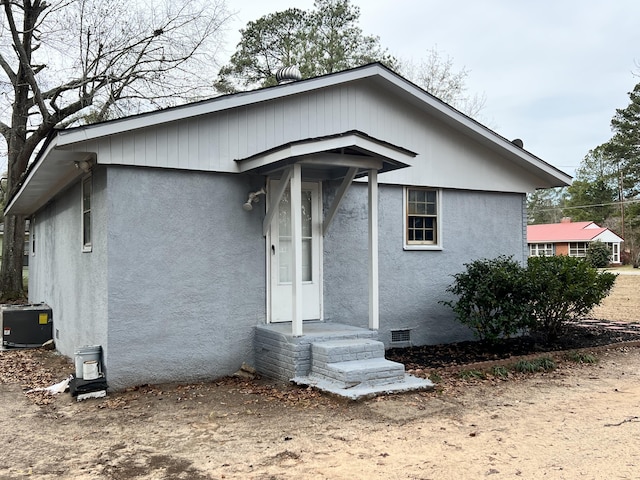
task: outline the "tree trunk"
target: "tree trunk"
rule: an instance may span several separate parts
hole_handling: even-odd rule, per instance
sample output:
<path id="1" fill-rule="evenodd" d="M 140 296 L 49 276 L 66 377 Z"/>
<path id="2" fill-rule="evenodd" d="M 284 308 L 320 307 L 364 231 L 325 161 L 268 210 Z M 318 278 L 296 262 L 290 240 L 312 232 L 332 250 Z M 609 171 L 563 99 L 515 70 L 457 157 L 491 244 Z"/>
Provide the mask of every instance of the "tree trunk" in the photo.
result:
<path id="1" fill-rule="evenodd" d="M 4 301 L 24 299 L 25 293 L 23 286 L 23 253 L 25 234 L 25 217 L 10 215 L 5 217 L 4 222 L 4 231 L 2 259 L 2 263 L 0 271 L 0 285 L 2 288 L 0 300 Z"/>

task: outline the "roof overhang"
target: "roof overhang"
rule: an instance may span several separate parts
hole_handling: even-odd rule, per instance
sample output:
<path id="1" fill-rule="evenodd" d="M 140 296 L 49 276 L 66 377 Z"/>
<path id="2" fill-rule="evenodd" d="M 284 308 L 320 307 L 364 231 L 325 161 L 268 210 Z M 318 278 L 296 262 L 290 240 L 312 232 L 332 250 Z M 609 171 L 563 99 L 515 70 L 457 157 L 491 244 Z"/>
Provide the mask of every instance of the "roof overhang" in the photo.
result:
<path id="1" fill-rule="evenodd" d="M 5 212 L 9 214 L 28 215 L 33 213 L 82 174 L 73 163 L 95 157 L 95 153 L 74 151 L 74 145 L 134 130 L 153 127 L 203 115 L 239 108 L 284 97 L 296 95 L 338 85 L 347 85 L 353 82 L 369 82 L 407 101 L 428 114 L 518 165 L 538 179 L 536 188 L 545 188 L 569 185 L 572 177 L 556 168 L 467 116 L 380 64 L 375 63 L 353 69 L 300 81 L 253 91 L 223 96 L 200 102 L 86 126 L 54 131 L 44 145 L 17 192 L 10 200 Z M 338 165 L 338 157 L 319 159 L 319 155 L 334 153 L 344 147 L 343 158 L 350 154 L 353 160 L 360 155 L 362 161 L 373 159 L 382 160 L 382 172 L 408 166 L 415 154 L 393 145 L 352 132 L 346 140 L 340 136 L 299 141 L 236 161 L 241 171 L 267 172 L 283 168 L 289 163 L 301 161 L 320 163 L 319 173 L 338 176 L 346 167 Z"/>
<path id="2" fill-rule="evenodd" d="M 350 168 L 358 168 L 357 176 L 364 176 L 368 170 L 376 169 L 380 173 L 407 167 L 417 154 L 406 149 L 372 137 L 358 131 L 350 131 L 341 134 L 292 142 L 236 161 L 240 172 L 264 175 L 274 175 L 295 163 L 301 164 L 306 178 L 323 179 L 342 179 Z"/>
<path id="3" fill-rule="evenodd" d="M 29 170 L 17 194 L 13 196 L 5 210 L 5 214 L 16 215 L 31 215 L 45 205 L 52 198 L 87 172 L 78 167 L 83 162 L 95 162 L 95 153 L 89 152 L 78 152 L 57 149 L 57 136 L 45 143 L 36 161 Z"/>

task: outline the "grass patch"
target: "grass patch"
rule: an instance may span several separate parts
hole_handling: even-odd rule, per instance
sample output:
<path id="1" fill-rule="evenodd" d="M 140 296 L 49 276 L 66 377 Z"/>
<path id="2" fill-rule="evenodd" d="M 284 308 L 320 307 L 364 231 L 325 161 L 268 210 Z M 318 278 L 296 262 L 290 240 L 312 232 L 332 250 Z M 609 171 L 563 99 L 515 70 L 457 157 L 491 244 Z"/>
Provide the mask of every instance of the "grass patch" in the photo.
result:
<path id="1" fill-rule="evenodd" d="M 598 359 L 595 355 L 588 353 L 573 351 L 575 352 L 569 352 L 566 356 L 567 359 L 576 363 L 593 364 L 597 363 Z"/>
<path id="2" fill-rule="evenodd" d="M 486 377 L 485 373 L 479 370 L 462 370 L 464 371 L 460 371 L 458 375 L 461 379 L 468 380 L 478 380 L 478 379 L 482 380 L 486 379 Z"/>
<path id="3" fill-rule="evenodd" d="M 509 375 L 509 370 L 507 367 L 503 366 L 493 366 L 490 373 L 495 377 L 500 378 L 507 378 Z"/>
<path id="4" fill-rule="evenodd" d="M 514 366 L 514 370 L 521 373 L 533 373 L 543 371 L 548 371 L 552 370 L 556 368 L 556 363 L 552 358 L 548 357 L 541 357 L 531 360 L 521 360 L 517 362 Z"/>
<path id="5" fill-rule="evenodd" d="M 442 377 L 439 373 L 435 372 L 432 372 L 428 377 L 429 380 L 435 384 L 439 383 L 442 381 Z"/>

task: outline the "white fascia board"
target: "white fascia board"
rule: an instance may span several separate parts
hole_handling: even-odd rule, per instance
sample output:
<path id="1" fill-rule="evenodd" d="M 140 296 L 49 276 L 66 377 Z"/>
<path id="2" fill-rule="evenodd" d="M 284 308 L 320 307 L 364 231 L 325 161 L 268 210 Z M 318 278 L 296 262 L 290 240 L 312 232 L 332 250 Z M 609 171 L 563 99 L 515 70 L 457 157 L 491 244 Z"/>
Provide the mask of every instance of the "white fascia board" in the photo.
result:
<path id="1" fill-rule="evenodd" d="M 379 75 L 420 101 L 416 106 L 420 107 L 420 103 L 425 106 L 441 121 L 451 126 L 458 131 L 465 131 L 469 136 L 493 149 L 497 147 L 508 157 L 518 159 L 525 169 L 541 170 L 562 185 L 556 186 L 566 186 L 571 183 L 572 177 L 525 150 L 515 145 L 510 141 L 430 94 L 407 80 L 383 68 Z"/>
<path id="2" fill-rule="evenodd" d="M 273 87 L 219 97 L 193 104 L 186 105 L 95 125 L 59 131 L 60 138 L 58 145 L 62 146 L 137 129 L 145 128 L 267 101 L 275 99 L 371 78 L 385 86 L 392 85 L 403 98 L 436 117 L 441 121 L 485 144 L 520 163 L 524 168 L 543 173 L 559 186 L 571 184 L 572 177 L 523 149 L 518 147 L 508 140 L 450 106 L 404 78 L 379 64 L 372 64 L 363 67 Z"/>
<path id="3" fill-rule="evenodd" d="M 254 104 L 320 89 L 369 77 L 388 71 L 376 63 L 368 66 L 361 68 L 267 88 L 223 96 L 195 103 L 142 114 L 117 120 L 59 131 L 60 139 L 58 145 L 63 146 L 138 129 L 150 127 Z"/>
<path id="4" fill-rule="evenodd" d="M 322 139 L 315 139 L 285 146 L 280 149 L 245 159 L 237 160 L 239 167 L 241 173 L 245 172 L 291 158 L 298 158 L 338 149 L 352 147 L 357 147 L 372 153 L 380 157 L 387 158 L 403 164 L 405 164 L 414 158 L 416 154 L 401 151 L 398 149 L 355 134 L 350 134 L 342 136 Z"/>
<path id="5" fill-rule="evenodd" d="M 546 239 L 532 240 L 528 240 L 528 243 L 532 244 L 555 243 L 553 244 L 564 243 L 587 242 L 593 241 L 593 238 L 582 238 L 559 239 Z"/>
<path id="6" fill-rule="evenodd" d="M 394 91 L 402 98 L 433 116 L 437 119 L 520 165 L 524 169 L 543 179 L 550 186 L 565 186 L 571 183 L 572 177 L 556 168 L 467 116 L 380 64 L 371 64 L 363 67 L 273 87 L 219 97 L 204 101 L 99 124 L 59 131 L 58 147 L 61 147 L 75 143 L 172 122 L 246 106 L 330 87 L 368 79 L 387 89 L 392 86 Z"/>
<path id="7" fill-rule="evenodd" d="M 91 154 L 84 152 L 74 152 L 57 150 L 54 145 L 55 139 L 47 147 L 43 155 L 39 157 L 37 163 L 33 166 L 24 182 L 5 210 L 5 214 L 26 215 L 31 215 L 43 206 L 54 196 L 78 178 L 84 175 L 83 171 L 75 167 L 75 162 L 91 158 Z"/>
<path id="8" fill-rule="evenodd" d="M 5 209 L 5 214 L 20 214 L 15 212 L 14 213 L 15 206 L 31 179 L 35 176 L 37 171 L 42 167 L 43 159 L 45 158 L 56 148 L 58 137 L 57 135 L 47 144 L 45 144 L 45 150 L 40 152 L 37 157 L 36 164 L 32 168 L 27 177 L 22 184 L 16 195 L 11 200 Z"/>

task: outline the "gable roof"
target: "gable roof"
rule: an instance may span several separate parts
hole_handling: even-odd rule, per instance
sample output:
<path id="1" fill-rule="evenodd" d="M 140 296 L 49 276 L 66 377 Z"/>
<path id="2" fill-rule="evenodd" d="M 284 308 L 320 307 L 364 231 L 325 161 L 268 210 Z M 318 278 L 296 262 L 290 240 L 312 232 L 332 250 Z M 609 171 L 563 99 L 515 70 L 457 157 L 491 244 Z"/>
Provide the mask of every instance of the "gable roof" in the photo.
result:
<path id="1" fill-rule="evenodd" d="M 621 242 L 624 240 L 607 228 L 601 227 L 593 222 L 565 222 L 550 224 L 527 225 L 527 243 L 553 243 L 576 242 L 588 242 L 596 240 Z"/>
<path id="2" fill-rule="evenodd" d="M 75 168 L 75 162 L 91 159 L 100 164 L 101 159 L 96 150 L 87 150 L 89 143 L 134 131 L 139 131 L 218 113 L 237 111 L 268 102 L 338 86 L 345 86 L 366 83 L 384 94 L 403 101 L 462 135 L 518 168 L 523 178 L 527 176 L 526 184 L 536 183 L 534 189 L 568 185 L 571 180 L 570 176 L 450 106 L 379 63 L 375 63 L 345 71 L 257 90 L 218 97 L 203 101 L 123 118 L 97 124 L 54 131 L 45 142 L 16 194 L 8 202 L 6 213 L 29 215 L 33 213 L 80 176 L 82 172 Z M 242 173 L 238 163 L 236 173 Z M 128 164 L 125 160 L 118 164 Z"/>

